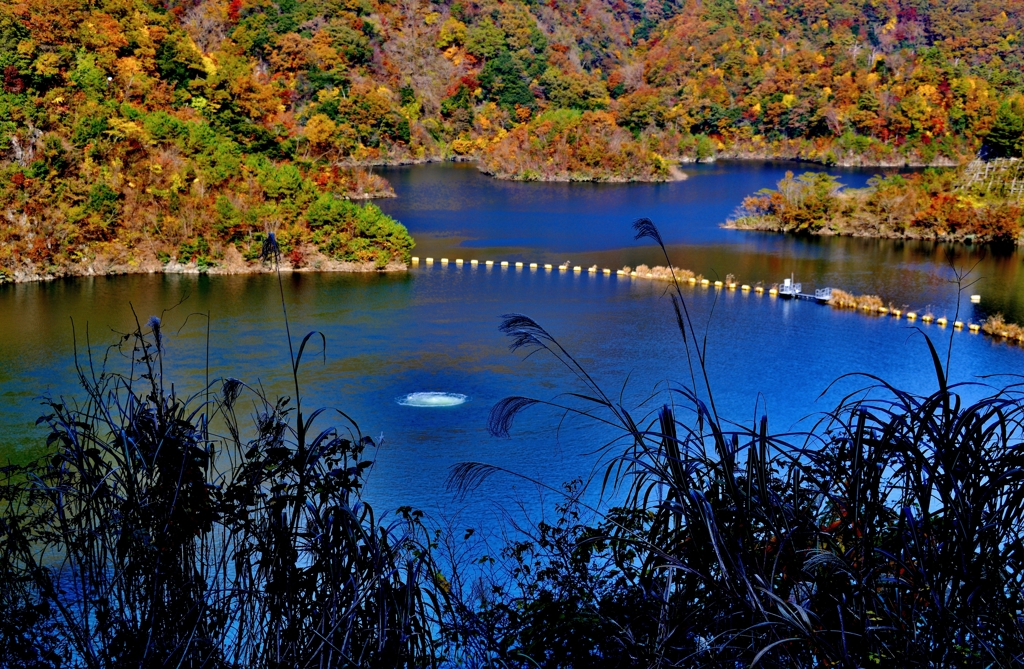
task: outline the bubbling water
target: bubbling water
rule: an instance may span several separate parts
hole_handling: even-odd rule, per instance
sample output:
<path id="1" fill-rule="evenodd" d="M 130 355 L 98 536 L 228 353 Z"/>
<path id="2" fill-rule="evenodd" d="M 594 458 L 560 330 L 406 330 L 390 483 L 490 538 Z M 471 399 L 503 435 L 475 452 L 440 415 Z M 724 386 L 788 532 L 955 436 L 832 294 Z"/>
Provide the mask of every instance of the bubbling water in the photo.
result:
<path id="1" fill-rule="evenodd" d="M 462 394 L 441 392 L 415 392 L 396 399 L 397 403 L 404 406 L 430 408 L 447 407 L 452 407 L 460 405 L 464 403 L 468 400 L 467 396 Z"/>

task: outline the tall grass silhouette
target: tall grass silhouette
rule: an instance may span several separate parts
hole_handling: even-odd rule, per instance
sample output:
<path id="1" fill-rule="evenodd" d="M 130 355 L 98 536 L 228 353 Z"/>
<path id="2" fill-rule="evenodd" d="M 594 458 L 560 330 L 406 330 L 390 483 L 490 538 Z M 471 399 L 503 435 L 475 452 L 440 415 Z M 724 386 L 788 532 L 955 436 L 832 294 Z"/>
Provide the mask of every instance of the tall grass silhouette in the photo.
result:
<path id="1" fill-rule="evenodd" d="M 603 448 L 604 476 L 584 483 L 599 488 L 615 507 L 588 508 L 582 485 L 566 490 L 558 520 L 510 543 L 504 552 L 512 578 L 498 597 L 462 604 L 481 662 L 510 667 L 619 666 L 741 667 L 1016 666 L 1024 659 L 1022 505 L 1024 501 L 1024 393 L 1015 378 L 1002 385 L 948 384 L 948 366 L 924 333 L 936 388 L 929 396 L 905 392 L 877 377 L 860 375 L 865 389 L 845 397 L 806 434 L 772 434 L 765 415 L 752 427 L 738 426 L 718 415 L 706 362 L 707 335 L 694 326 L 677 281 L 672 299 L 682 346 L 690 363 L 690 384 L 670 386 L 660 409 L 638 415 L 608 395 L 544 327 L 520 313 L 506 316 L 500 328 L 511 338 L 510 349 L 552 354 L 569 368 L 585 388 L 550 401 L 511 396 L 495 405 L 490 416 L 491 433 L 507 437 L 519 413 L 544 406 L 601 421 L 616 429 L 624 446 Z M 454 467 L 449 484 L 467 494 L 503 469 L 468 461 Z M 638 239 L 649 238 L 665 250 L 655 225 L 643 218 L 635 224 Z"/>
<path id="2" fill-rule="evenodd" d="M 300 364 L 311 333 L 294 350 L 288 333 L 294 396 L 271 399 L 258 387 L 229 377 L 191 396 L 181 398 L 165 375 L 162 324 L 156 317 L 128 334 L 99 361 L 90 349 L 76 362 L 83 399 L 51 398 L 44 418 L 52 454 L 27 467 L 6 467 L 0 493 L 0 578 L 5 582 L 0 663 L 6 666 L 161 667 L 419 667 L 437 664 L 440 656 L 432 626 L 441 602 L 420 513 L 402 508 L 392 517 L 378 517 L 361 496 L 372 441 L 341 411 L 318 409 L 307 416 L 301 412 Z"/>

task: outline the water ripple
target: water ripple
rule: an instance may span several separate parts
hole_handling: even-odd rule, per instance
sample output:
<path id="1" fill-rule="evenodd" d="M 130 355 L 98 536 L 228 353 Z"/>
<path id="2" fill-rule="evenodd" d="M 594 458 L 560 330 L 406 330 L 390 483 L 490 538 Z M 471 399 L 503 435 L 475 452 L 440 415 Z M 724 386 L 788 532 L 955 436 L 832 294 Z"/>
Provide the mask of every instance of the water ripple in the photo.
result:
<path id="1" fill-rule="evenodd" d="M 456 393 L 436 392 L 414 392 L 396 399 L 397 403 L 404 406 L 431 408 L 457 406 L 465 403 L 469 398 L 465 395 Z"/>

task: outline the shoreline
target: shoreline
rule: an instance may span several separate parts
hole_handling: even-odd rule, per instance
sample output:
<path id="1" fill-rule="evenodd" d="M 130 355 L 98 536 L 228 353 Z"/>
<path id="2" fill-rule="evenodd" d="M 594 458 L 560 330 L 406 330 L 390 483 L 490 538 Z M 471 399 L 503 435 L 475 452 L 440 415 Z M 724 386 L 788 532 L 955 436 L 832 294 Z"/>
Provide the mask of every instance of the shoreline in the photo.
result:
<path id="1" fill-rule="evenodd" d="M 798 232 L 782 229 L 777 225 L 767 223 L 763 225 L 737 225 L 735 221 L 728 221 L 719 225 L 723 229 L 751 232 L 762 232 L 800 237 L 820 237 L 824 238 L 843 237 L 861 239 L 877 239 L 891 241 L 918 241 L 951 244 L 980 245 L 1003 244 L 1010 243 L 987 239 L 979 239 L 974 235 L 958 235 L 928 234 L 922 231 L 910 230 L 899 232 L 888 230 L 876 233 L 856 230 L 851 231 L 843 230 L 839 231 L 825 228 L 815 231 L 802 231 Z M 1019 239 L 1011 244 L 1016 247 L 1024 244 L 1024 239 Z"/>
<path id="2" fill-rule="evenodd" d="M 217 265 L 201 268 L 197 262 L 181 263 L 174 261 L 162 263 L 155 259 L 150 262 L 143 262 L 136 265 L 113 265 L 105 270 L 98 271 L 94 265 L 72 268 L 72 271 L 56 274 L 22 271 L 15 271 L 12 280 L 0 281 L 0 286 L 48 282 L 66 279 L 70 280 L 101 277 L 162 274 L 167 275 L 242 275 L 271 274 L 277 272 L 278 268 L 263 262 Z M 325 257 L 315 259 L 308 265 L 296 267 L 285 259 L 281 260 L 279 270 L 283 273 L 341 273 L 358 274 L 407 272 L 410 266 L 405 263 L 391 261 L 381 269 L 371 262 L 336 261 Z"/>
<path id="3" fill-rule="evenodd" d="M 352 161 L 340 166 L 346 169 L 362 169 L 413 166 L 437 163 L 472 163 L 481 174 L 503 181 L 533 181 L 547 183 L 668 183 L 684 181 L 690 177 L 682 170 L 686 165 L 714 163 L 720 161 L 746 163 L 769 162 L 787 162 L 830 166 L 820 161 L 792 156 L 744 151 L 724 151 L 707 160 L 682 158 L 668 162 L 669 175 L 656 180 L 615 176 L 604 177 L 561 174 L 556 177 L 523 179 L 514 175 L 491 172 L 484 168 L 484 161 L 474 156 L 433 156 L 385 161 Z M 0 285 L 39 282 L 67 278 L 137 274 L 254 274 L 268 271 L 228 251 L 227 257 L 212 266 L 200 268 L 198 264 L 162 263 L 154 256 L 150 255 L 133 263 L 118 262 L 100 258 L 53 273 L 37 267 L 26 266 L 9 270 L 6 276 L 0 271 Z M 309 253 L 310 261 L 292 269 L 287 261 L 282 261 L 282 270 L 364 273 L 381 271 L 392 272 L 408 270 L 408 265 L 391 262 L 382 270 L 373 264 L 335 261 L 316 253 Z M 824 229 L 807 234 L 817 236 L 845 236 L 897 240 L 916 240 L 952 243 L 983 243 L 969 237 L 952 238 L 893 232 L 874 234 L 857 231 L 847 232 Z M 388 182 L 387 187 L 365 192 L 349 192 L 344 195 L 344 199 L 365 203 L 398 197 Z M 848 161 L 831 165 L 837 167 L 922 167 L 906 161 L 900 164 L 888 162 L 878 163 L 863 160 L 855 163 Z M 781 233 L 788 232 L 772 225 L 736 225 L 734 221 L 726 221 L 720 225 L 726 229 Z M 947 163 L 932 166 L 953 167 L 952 160 Z"/>
<path id="4" fill-rule="evenodd" d="M 629 178 L 615 175 L 588 177 L 580 177 L 574 174 L 561 174 L 543 179 L 541 174 L 527 178 L 518 177 L 511 173 L 485 169 L 483 158 L 476 156 L 427 157 L 418 159 L 400 159 L 392 162 L 378 161 L 363 161 L 348 163 L 344 166 L 353 168 L 392 167 L 402 167 L 443 163 L 469 163 L 474 165 L 480 173 L 495 179 L 506 181 L 550 183 L 668 183 L 686 180 L 690 177 L 681 170 L 689 165 L 709 165 L 720 161 L 737 162 L 783 162 L 826 167 L 849 168 L 907 169 L 940 168 L 949 169 L 959 167 L 964 164 L 946 157 L 929 162 L 917 161 L 878 160 L 874 161 L 862 157 L 848 158 L 832 163 L 820 160 L 786 154 L 759 153 L 740 150 L 732 151 L 726 150 L 709 159 L 700 159 L 685 157 L 669 159 L 669 176 L 657 179 Z M 398 197 L 395 195 L 383 195 L 379 197 Z"/>

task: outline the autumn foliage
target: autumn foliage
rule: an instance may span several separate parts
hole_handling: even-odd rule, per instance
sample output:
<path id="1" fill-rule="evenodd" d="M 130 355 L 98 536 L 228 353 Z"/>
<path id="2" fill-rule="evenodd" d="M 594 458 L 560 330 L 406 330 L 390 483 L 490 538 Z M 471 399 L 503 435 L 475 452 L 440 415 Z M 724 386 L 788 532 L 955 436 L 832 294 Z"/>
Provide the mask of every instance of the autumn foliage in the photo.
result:
<path id="1" fill-rule="evenodd" d="M 275 230 L 286 244 L 315 245 L 304 211 L 316 197 L 381 194 L 355 166 L 461 157 L 479 160 L 486 172 L 511 179 L 663 180 L 672 178 L 674 162 L 726 158 L 790 157 L 827 163 L 956 164 L 974 155 L 1015 156 L 1024 150 L 1024 52 L 1018 42 L 1024 23 L 1024 0 L 947 3 L 895 0 L 877 3 L 755 0 L 671 0 L 661 3 L 492 0 L 447 2 L 362 0 L 96 0 L 28 0 L 0 6 L 0 191 L 3 276 L 122 271 L 198 256 L 225 266 L 236 252 L 246 258 L 260 235 Z M 976 223 L 994 235 L 1005 229 L 1005 216 Z M 404 255 L 386 244 L 373 253 L 375 263 Z"/>
<path id="2" fill-rule="evenodd" d="M 1024 235 L 1024 209 L 1019 202 L 982 193 L 965 185 L 962 170 L 947 171 L 930 170 L 920 173 L 873 177 L 866 189 L 844 189 L 836 177 L 820 173 L 808 173 L 795 177 L 791 172 L 773 189 L 766 189 L 746 198 L 736 216 L 728 225 L 739 228 L 829 235 L 834 234 L 879 237 L 929 239 L 935 240 L 1019 243 Z"/>

